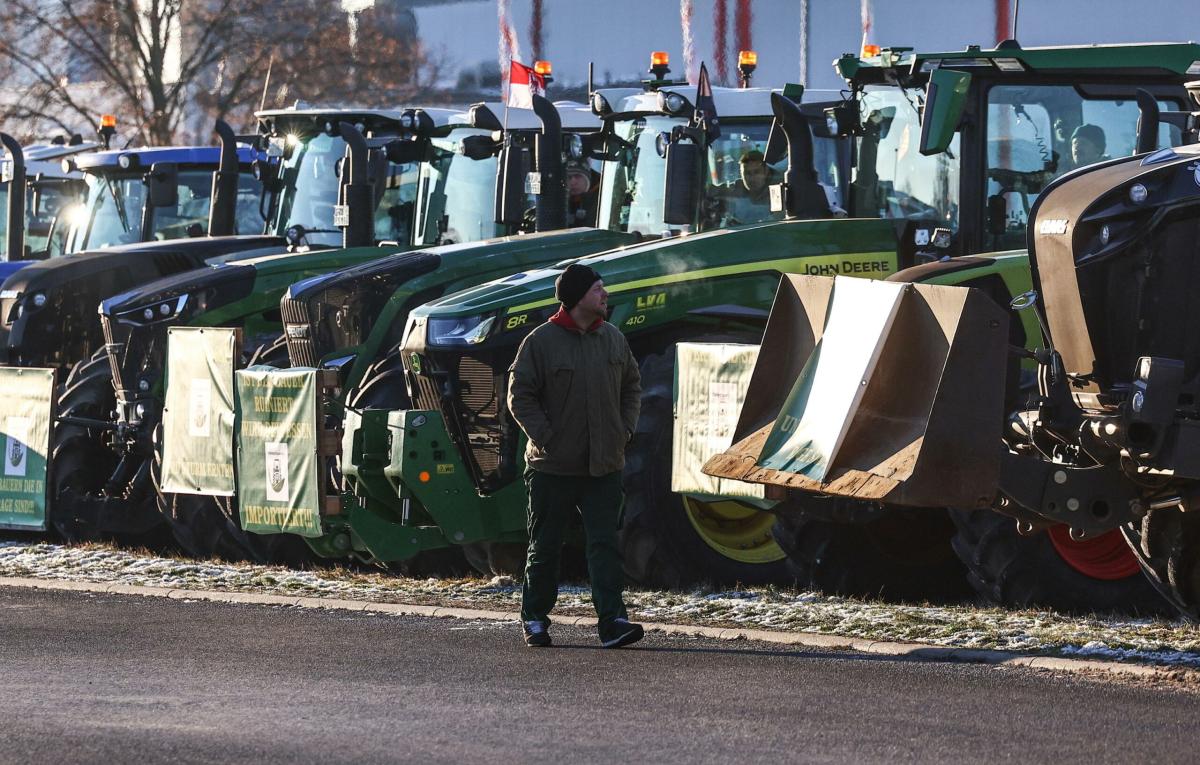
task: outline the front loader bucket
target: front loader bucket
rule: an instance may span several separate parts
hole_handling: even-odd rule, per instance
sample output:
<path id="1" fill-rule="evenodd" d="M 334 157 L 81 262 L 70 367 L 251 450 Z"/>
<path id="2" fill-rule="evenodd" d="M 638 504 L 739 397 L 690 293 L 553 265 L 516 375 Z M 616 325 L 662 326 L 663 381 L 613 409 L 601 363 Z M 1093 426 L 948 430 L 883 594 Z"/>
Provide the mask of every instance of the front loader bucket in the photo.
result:
<path id="1" fill-rule="evenodd" d="M 1002 308 L 977 289 L 825 277 L 784 275 L 776 297 L 731 447 L 704 464 L 708 475 L 865 500 L 916 506 L 976 507 L 990 505 L 998 484 L 1009 319 Z"/>

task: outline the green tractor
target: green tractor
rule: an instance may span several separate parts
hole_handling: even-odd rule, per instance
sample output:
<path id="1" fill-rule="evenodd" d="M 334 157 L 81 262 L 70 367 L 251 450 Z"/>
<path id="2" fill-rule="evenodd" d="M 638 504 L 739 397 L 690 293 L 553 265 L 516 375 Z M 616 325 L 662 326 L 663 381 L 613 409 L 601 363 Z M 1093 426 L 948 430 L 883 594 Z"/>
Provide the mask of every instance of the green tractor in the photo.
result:
<path id="1" fill-rule="evenodd" d="M 767 148 L 772 117 L 771 102 L 783 94 L 763 89 L 713 89 L 712 97 L 722 125 L 718 138 L 678 83 L 667 81 L 665 64 L 658 65 L 641 93 L 594 92 L 592 109 L 605 120 L 603 131 L 583 147 L 584 155 L 600 162 L 597 226 L 504 241 L 492 245 L 409 253 L 293 286 L 282 304 L 293 366 L 319 366 L 335 374 L 328 379 L 334 399 L 318 418 L 324 431 L 342 435 L 340 453 L 327 461 L 336 478 L 328 491 L 310 493 L 309 505 L 282 512 L 249 481 L 252 473 L 264 474 L 261 459 L 240 472 L 238 503 L 243 526 L 259 534 L 294 532 L 306 537 L 314 550 L 327 557 L 353 556 L 379 562 L 404 561 L 424 551 L 458 547 L 442 535 L 421 508 L 396 492 L 394 480 L 387 472 L 388 413 L 411 405 L 403 385 L 404 365 L 400 345 L 406 314 L 427 300 L 495 278 L 520 279 L 520 272 L 616 247 L 635 248 L 643 240 L 668 241 L 731 225 L 735 216 L 748 222 L 775 219 L 765 186 L 756 200 L 736 193 L 740 158 Z M 844 182 L 845 144 L 827 136 L 815 144 L 823 181 L 833 188 Z M 264 445 L 245 431 L 262 432 L 263 423 L 242 409 L 240 427 L 238 465 L 263 452 Z M 798 88 L 784 101 L 823 127 L 825 103 L 796 107 Z M 471 545 L 464 550 L 475 567 L 490 571 L 487 547 Z M 308 403 L 281 389 L 286 417 L 297 417 Z M 770 158 L 771 173 L 781 171 L 786 151 L 782 134 Z M 394 543 L 397 533 L 412 538 L 401 518 L 419 525 L 419 543 Z M 239 388 L 268 382 L 239 372 Z M 452 341 L 470 345 L 472 327 Z M 704 178 L 699 175 L 701 152 L 707 156 Z M 685 177 L 667 180 L 682 169 Z M 279 424 L 285 417 L 265 417 Z"/>
<path id="2" fill-rule="evenodd" d="M 680 587 L 703 581 L 754 583 L 788 581 L 787 555 L 772 537 L 774 497 L 730 498 L 672 480 L 677 345 L 682 342 L 758 343 L 782 272 L 880 278 L 917 262 L 1004 248 L 1010 216 L 993 198 L 1016 203 L 1055 176 L 1055 156 L 1035 149 L 1036 167 L 1013 164 L 1028 149 L 1008 135 L 992 161 L 984 118 L 987 94 L 1005 99 L 1014 113 L 1022 92 L 1053 86 L 1077 105 L 1133 82 L 1142 87 L 1158 75 L 1179 93 L 1196 46 L 1129 46 L 1099 49 L 1022 49 L 1012 43 L 997 50 L 916 55 L 906 50 L 886 50 L 870 61 L 847 56 L 836 63 L 849 85 L 849 98 L 828 111 L 841 134 L 856 136 L 854 170 L 841 204 L 848 217 L 835 217 L 804 148 L 806 131 L 787 130 L 786 113 L 777 113 L 791 148 L 791 165 L 777 198 L 786 202 L 789 219 L 657 242 L 583 259 L 604 276 L 613 323 L 626 333 L 643 370 L 642 420 L 627 457 L 625 523 L 622 531 L 627 573 L 642 584 Z M 392 431 L 385 470 L 407 511 L 405 522 L 378 526 L 362 544 L 397 548 L 418 537 L 416 519 L 431 517 L 443 539 L 461 543 L 522 539 L 524 524 L 520 434 L 504 409 L 506 370 L 522 337 L 554 310 L 554 268 L 510 277 L 427 304 L 412 314 L 402 350 L 414 409 L 390 412 L 386 421 Z M 954 529 L 943 516 L 928 527 L 945 548 L 931 563 L 966 588 L 963 570 L 947 544 Z"/>
<path id="3" fill-rule="evenodd" d="M 377 260 L 436 258 L 439 250 L 471 252 L 474 242 L 545 225 L 566 225 L 563 174 L 539 157 L 546 202 L 555 201 L 558 215 L 543 215 L 538 199 L 532 221 L 525 223 L 527 154 L 514 151 L 511 172 L 498 172 L 497 150 L 503 142 L 523 150 L 549 132 L 554 138 L 542 151 L 560 158 L 565 137 L 577 141 L 600 124 L 585 106 L 566 103 L 556 106 L 538 96 L 535 110 L 510 110 L 501 120 L 497 105 L 478 104 L 467 111 L 424 109 L 390 112 L 296 112 L 263 114 L 264 132 L 285 142 L 279 181 L 286 193 L 272 215 L 278 230 L 286 231 L 292 244 L 285 252 L 239 260 L 157 281 L 104 301 L 100 309 L 114 381 L 101 372 L 88 386 L 93 398 L 79 397 L 90 406 L 101 390 L 116 389 L 115 416 L 107 425 L 117 439 L 77 438 L 72 458 L 89 470 L 87 489 L 97 527 L 168 525 L 176 540 L 192 555 L 303 560 L 302 544 L 257 544 L 239 531 L 224 502 L 211 499 L 212 481 L 232 481 L 232 466 L 221 458 L 174 461 L 172 448 L 196 446 L 195 428 L 172 430 L 170 380 L 178 378 L 177 390 L 189 390 L 195 375 L 168 368 L 168 343 L 175 330 L 185 327 L 211 331 L 192 333 L 202 343 L 218 329 L 236 332 L 238 350 L 224 360 L 231 365 L 288 365 L 288 336 L 279 337 L 280 301 L 289 285 L 349 266 L 357 268 Z M 153 479 L 153 490 L 136 494 L 138 500 L 116 508 L 111 496 L 133 496 L 135 470 L 143 470 Z M 204 357 L 185 350 L 175 354 L 183 363 Z M 496 198 L 508 205 L 500 217 L 493 208 Z M 323 186 L 304 188 L 311 178 L 326 178 Z M 219 405 L 219 397 L 202 400 Z"/>
<path id="4" fill-rule="evenodd" d="M 932 262 L 897 274 L 888 281 L 921 283 L 921 289 L 872 298 L 880 306 L 896 298 L 896 314 L 873 327 L 863 321 L 852 342 L 875 353 L 837 371 L 830 361 L 850 354 L 829 330 L 838 308 L 853 315 L 863 302 L 809 277 L 791 275 L 783 282 L 761 351 L 731 448 L 704 467 L 711 476 L 763 484 L 778 498 L 776 536 L 788 551 L 793 569 L 830 592 L 910 598 L 946 596 L 944 573 L 929 564 L 934 553 L 954 549 L 976 594 L 994 603 L 1085 611 L 1161 612 L 1162 608 L 1118 532 L 1079 534 L 1068 521 L 1028 523 L 1009 498 L 971 488 L 987 482 L 1000 446 L 1005 413 L 1022 410 L 1038 389 L 1043 332 L 1037 310 L 1027 310 L 1032 280 L 1027 253 L 1018 251 Z M 1161 110 L 1190 103 L 1185 83 L 1200 74 L 1200 48 L 1191 45 L 1101 46 L 1057 52 L 1064 77 L 1011 93 L 998 87 L 983 90 L 963 107 L 967 117 L 954 120 L 963 139 L 982 126 L 989 171 L 981 230 L 997 249 L 1034 238 L 1033 215 L 1047 190 L 1085 173 L 1082 163 L 1107 162 L 1190 140 L 1179 124 L 1153 118 Z M 853 374 L 863 395 L 835 414 L 808 389 L 822 377 L 843 386 Z M 953 292 L 923 292 L 925 285 L 959 285 L 1005 309 L 993 314 Z M 1001 341 L 1014 351 L 994 364 L 961 364 L 973 351 L 995 363 L 986 350 Z M 994 407 L 991 420 L 961 399 L 974 395 Z M 1092 155 L 1080 150 L 1080 137 L 1100 135 L 1102 143 Z M 1008 330 L 1000 340 L 970 324 L 974 320 Z M 1038 179 L 1039 155 L 1058 161 L 1058 167 Z M 952 530 L 949 540 L 928 532 L 933 522 Z M 967 431 L 980 437 L 969 442 L 986 456 L 961 448 Z M 1021 161 L 1019 140 L 1039 148 Z M 923 313 L 939 322 L 922 325 L 915 316 Z M 895 387 L 896 379 L 908 379 L 905 395 Z M 818 340 L 825 364 L 811 354 Z M 1029 61 L 1030 68 L 1045 73 L 1048 66 Z M 979 511 L 994 506 L 1001 514 Z"/>

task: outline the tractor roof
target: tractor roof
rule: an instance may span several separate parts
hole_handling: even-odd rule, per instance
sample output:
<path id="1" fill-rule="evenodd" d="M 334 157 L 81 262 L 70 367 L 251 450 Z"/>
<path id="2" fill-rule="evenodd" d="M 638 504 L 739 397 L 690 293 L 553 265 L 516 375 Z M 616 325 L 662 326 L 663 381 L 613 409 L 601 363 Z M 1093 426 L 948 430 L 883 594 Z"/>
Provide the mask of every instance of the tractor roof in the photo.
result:
<path id="1" fill-rule="evenodd" d="M 1005 41 L 992 50 L 970 45 L 962 51 L 934 53 L 916 53 L 910 48 L 883 48 L 878 55 L 864 58 L 848 53 L 833 63 L 841 77 L 857 85 L 897 82 L 905 85 L 921 82 L 936 68 L 965 69 L 994 76 L 1028 73 L 1128 75 L 1133 76 L 1172 76 L 1180 78 L 1200 77 L 1200 46 L 1195 43 L 1153 43 L 1041 47 L 1023 48 L 1014 41 Z"/>
<path id="2" fill-rule="evenodd" d="M 783 92 L 777 88 L 742 88 L 712 87 L 717 116 L 722 119 L 745 117 L 769 117 L 773 114 L 770 98 L 772 92 Z M 660 105 L 660 94 L 676 93 L 687 99 L 687 107 L 683 113 L 690 117 L 694 109 L 696 86 L 682 84 L 664 86 L 656 90 L 639 92 L 628 96 L 622 101 L 618 111 L 624 113 L 665 113 Z M 804 90 L 802 102 L 842 100 L 837 91 L 827 90 Z"/>
<path id="3" fill-rule="evenodd" d="M 102 173 L 111 170 L 127 170 L 131 168 L 148 168 L 155 163 L 166 162 L 182 165 L 196 165 L 214 168 L 219 164 L 220 148 L 211 146 L 190 147 L 149 147 L 133 149 L 105 151 L 80 154 L 74 161 L 77 167 L 85 172 Z M 254 160 L 265 155 L 248 146 L 238 146 L 237 152 L 240 163 L 248 164 Z M 121 167 L 120 160 L 121 156 L 129 156 L 133 159 L 125 168 Z"/>

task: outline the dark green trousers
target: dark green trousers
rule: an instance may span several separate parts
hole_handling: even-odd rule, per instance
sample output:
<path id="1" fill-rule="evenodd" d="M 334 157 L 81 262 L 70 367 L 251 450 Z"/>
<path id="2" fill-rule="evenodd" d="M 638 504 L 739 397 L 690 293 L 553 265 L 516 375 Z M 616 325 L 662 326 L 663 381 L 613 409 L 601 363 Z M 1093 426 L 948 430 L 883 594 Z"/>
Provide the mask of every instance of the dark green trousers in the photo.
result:
<path id="1" fill-rule="evenodd" d="M 565 531 L 574 511 L 581 513 L 586 537 L 586 553 L 594 607 L 600 621 L 627 616 L 622 594 L 624 579 L 622 560 L 617 538 L 624 501 L 621 472 L 617 471 L 600 477 L 556 475 L 528 469 L 525 476 L 529 499 L 527 518 L 529 538 L 522 596 L 522 620 L 550 622 L 549 615 L 557 600 L 561 551 Z"/>

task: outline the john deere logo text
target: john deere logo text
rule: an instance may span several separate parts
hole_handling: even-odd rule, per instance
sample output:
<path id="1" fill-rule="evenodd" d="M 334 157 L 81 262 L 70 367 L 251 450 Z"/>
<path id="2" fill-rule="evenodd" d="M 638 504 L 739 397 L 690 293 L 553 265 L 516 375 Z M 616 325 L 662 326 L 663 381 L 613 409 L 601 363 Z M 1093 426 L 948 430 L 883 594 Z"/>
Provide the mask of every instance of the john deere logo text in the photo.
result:
<path id="1" fill-rule="evenodd" d="M 804 263 L 802 274 L 824 276 L 859 274 L 887 274 L 892 267 L 888 261 L 860 261 L 844 260 L 839 262 L 825 263 Z"/>
<path id="2" fill-rule="evenodd" d="M 665 292 L 649 295 L 641 296 L 636 299 L 636 310 L 643 310 L 666 307 L 665 306 L 667 296 Z"/>
<path id="3" fill-rule="evenodd" d="M 266 497 L 268 501 L 288 503 L 290 499 L 289 482 L 288 478 L 289 470 L 288 443 L 265 443 L 265 461 Z"/>
<path id="4" fill-rule="evenodd" d="M 1039 233 L 1043 235 L 1062 235 L 1066 233 L 1068 225 L 1068 219 L 1046 219 L 1041 221 L 1039 228 Z"/>

